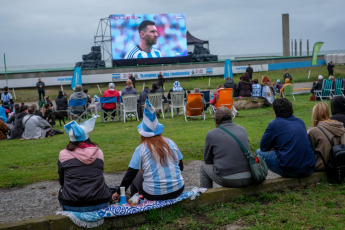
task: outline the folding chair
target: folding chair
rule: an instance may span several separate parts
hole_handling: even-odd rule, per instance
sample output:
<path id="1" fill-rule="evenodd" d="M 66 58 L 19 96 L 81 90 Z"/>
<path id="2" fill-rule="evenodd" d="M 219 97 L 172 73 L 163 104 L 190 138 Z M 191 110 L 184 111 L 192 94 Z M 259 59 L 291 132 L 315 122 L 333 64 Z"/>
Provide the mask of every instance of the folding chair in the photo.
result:
<path id="1" fill-rule="evenodd" d="M 337 78 L 335 83 L 335 87 L 332 94 L 332 98 L 334 96 L 344 96 L 343 91 L 344 91 L 343 82 L 343 78 Z"/>
<path id="2" fill-rule="evenodd" d="M 131 114 L 135 113 L 136 115 L 137 120 L 139 121 L 139 119 L 137 109 L 137 95 L 135 94 L 131 95 L 126 95 L 122 96 L 122 104 L 121 108 L 124 120 L 124 124 L 126 121 L 126 115 L 127 113 L 131 113 Z"/>
<path id="3" fill-rule="evenodd" d="M 104 116 L 105 114 L 110 117 L 111 122 L 112 121 L 115 121 L 115 116 L 119 117 L 117 99 L 116 95 L 115 97 L 102 97 L 100 98 L 101 108 L 101 122 L 103 122 L 105 121 Z M 111 110 L 107 110 L 103 109 L 103 104 L 105 104 L 106 103 L 115 103 L 115 108 Z M 112 115 L 115 111 L 117 113 L 114 116 Z"/>
<path id="4" fill-rule="evenodd" d="M 320 90 L 316 90 L 314 91 L 315 95 L 315 98 L 320 98 L 321 101 L 323 101 L 322 97 L 323 98 L 327 98 L 331 99 L 332 84 L 332 80 L 330 79 L 325 79 L 323 82 L 322 89 Z"/>
<path id="5" fill-rule="evenodd" d="M 216 101 L 216 105 L 215 108 L 222 107 L 220 106 L 228 107 L 231 111 L 233 104 L 233 89 L 231 88 L 225 88 L 223 89 L 219 89 L 219 95 Z"/>
<path id="6" fill-rule="evenodd" d="M 184 109 L 185 105 L 185 92 L 183 91 L 179 91 L 177 92 L 170 92 L 171 99 L 168 99 L 169 102 L 170 100 L 169 108 L 171 111 L 171 115 L 173 118 L 173 113 L 175 108 L 179 108 Z"/>
<path id="7" fill-rule="evenodd" d="M 284 89 L 282 93 L 283 98 L 285 98 L 287 96 L 292 96 L 295 102 L 295 99 L 293 91 L 293 86 L 292 84 L 290 85 L 286 85 L 284 88 Z"/>
<path id="8" fill-rule="evenodd" d="M 160 93 L 153 93 L 147 94 L 147 97 L 151 104 L 156 110 L 159 109 L 162 111 L 163 118 L 164 120 L 164 115 L 163 98 L 163 92 L 158 92 Z"/>
<path id="9" fill-rule="evenodd" d="M 211 108 L 210 105 L 210 91 L 203 91 L 199 92 L 202 93 L 204 98 L 204 106 L 205 106 L 204 110 L 207 111 L 209 107 L 210 108 Z M 212 114 L 212 110 L 211 109 L 209 110 L 210 114 Z"/>
<path id="10" fill-rule="evenodd" d="M 86 105 L 86 99 L 84 98 L 80 99 L 75 99 L 69 100 L 68 115 L 68 116 L 70 120 L 75 120 L 79 123 L 82 121 L 86 121 L 88 117 Z"/>
<path id="11" fill-rule="evenodd" d="M 185 120 L 188 122 L 187 118 L 192 117 L 200 117 L 204 119 L 205 121 L 206 117 L 204 110 L 205 109 L 204 100 L 204 95 L 201 93 L 193 93 L 187 95 L 187 102 L 184 111 L 185 116 Z"/>

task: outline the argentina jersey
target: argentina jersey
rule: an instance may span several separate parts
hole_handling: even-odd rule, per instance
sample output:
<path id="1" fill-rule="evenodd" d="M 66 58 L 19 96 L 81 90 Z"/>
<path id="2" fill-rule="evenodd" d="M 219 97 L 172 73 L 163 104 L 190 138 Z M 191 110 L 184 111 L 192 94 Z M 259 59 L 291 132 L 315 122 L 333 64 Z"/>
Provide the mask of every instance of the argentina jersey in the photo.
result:
<path id="1" fill-rule="evenodd" d="M 133 49 L 128 52 L 124 58 L 125 59 L 129 59 L 146 58 L 157 58 L 162 57 L 161 52 L 159 50 L 152 48 L 150 53 L 148 53 L 140 49 L 140 47 L 138 45 L 133 48 Z"/>

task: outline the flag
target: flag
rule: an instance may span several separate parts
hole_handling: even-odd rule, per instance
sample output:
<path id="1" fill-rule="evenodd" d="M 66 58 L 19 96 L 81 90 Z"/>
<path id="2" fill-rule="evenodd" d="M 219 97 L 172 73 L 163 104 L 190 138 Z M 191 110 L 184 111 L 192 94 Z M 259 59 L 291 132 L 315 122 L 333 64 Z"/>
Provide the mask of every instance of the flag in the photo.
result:
<path id="1" fill-rule="evenodd" d="M 313 49 L 312 60 L 312 66 L 315 65 L 317 65 L 317 61 L 319 50 L 320 52 L 321 47 L 323 44 L 323 42 L 316 42 L 314 45 Z"/>
<path id="2" fill-rule="evenodd" d="M 81 69 L 80 67 L 75 67 L 73 76 L 71 86 L 72 89 L 74 90 L 77 85 L 82 85 Z"/>
<path id="3" fill-rule="evenodd" d="M 224 67 L 224 79 L 226 79 L 229 75 L 232 79 L 233 77 L 232 67 L 230 59 L 226 59 L 228 60 L 225 60 Z"/>

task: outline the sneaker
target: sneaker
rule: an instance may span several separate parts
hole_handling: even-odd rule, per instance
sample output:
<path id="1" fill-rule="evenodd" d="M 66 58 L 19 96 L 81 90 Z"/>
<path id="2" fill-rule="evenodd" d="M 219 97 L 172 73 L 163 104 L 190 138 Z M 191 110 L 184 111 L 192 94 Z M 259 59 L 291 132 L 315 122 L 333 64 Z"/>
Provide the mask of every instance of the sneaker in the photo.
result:
<path id="1" fill-rule="evenodd" d="M 114 122 L 116 120 L 113 118 L 111 118 L 111 121 Z"/>

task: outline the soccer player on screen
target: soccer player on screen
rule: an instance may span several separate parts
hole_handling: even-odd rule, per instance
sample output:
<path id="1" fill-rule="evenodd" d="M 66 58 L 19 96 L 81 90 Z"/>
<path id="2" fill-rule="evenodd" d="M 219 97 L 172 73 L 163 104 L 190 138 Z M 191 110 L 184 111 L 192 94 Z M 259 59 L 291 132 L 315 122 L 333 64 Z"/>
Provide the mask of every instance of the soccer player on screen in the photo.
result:
<path id="1" fill-rule="evenodd" d="M 151 47 L 156 44 L 158 36 L 157 29 L 154 22 L 148 20 L 144 20 L 146 21 L 141 22 L 138 29 L 139 31 L 140 39 L 140 43 L 132 49 L 125 55 L 124 59 L 146 58 L 157 58 L 162 57 L 161 52 L 158 50 Z"/>

